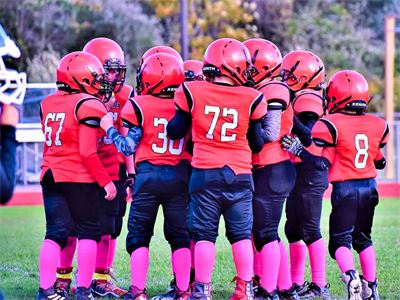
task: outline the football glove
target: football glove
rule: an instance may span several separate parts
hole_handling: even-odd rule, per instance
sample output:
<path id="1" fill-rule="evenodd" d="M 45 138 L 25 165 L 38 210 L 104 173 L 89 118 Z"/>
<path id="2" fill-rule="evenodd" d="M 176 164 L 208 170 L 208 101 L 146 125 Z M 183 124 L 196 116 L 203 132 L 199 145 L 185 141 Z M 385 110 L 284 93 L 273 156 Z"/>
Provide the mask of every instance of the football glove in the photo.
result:
<path id="1" fill-rule="evenodd" d="M 283 149 L 291 153 L 296 156 L 299 156 L 300 154 L 304 149 L 304 147 L 298 137 L 292 137 L 288 135 L 286 135 L 282 137 L 281 141 L 281 145 Z"/>

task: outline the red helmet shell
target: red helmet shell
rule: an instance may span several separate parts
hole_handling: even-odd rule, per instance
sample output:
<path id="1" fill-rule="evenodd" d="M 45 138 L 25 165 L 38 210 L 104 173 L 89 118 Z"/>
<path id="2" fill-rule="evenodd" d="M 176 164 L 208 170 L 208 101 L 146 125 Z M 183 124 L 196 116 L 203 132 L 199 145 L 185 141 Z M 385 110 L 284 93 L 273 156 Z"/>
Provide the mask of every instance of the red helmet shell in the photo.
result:
<path id="1" fill-rule="evenodd" d="M 251 60 L 249 51 L 244 44 L 237 40 L 230 38 L 224 38 L 213 41 L 207 48 L 204 56 L 203 65 L 203 74 L 211 80 L 216 76 L 224 76 L 230 78 L 239 85 L 244 85 L 252 81 L 250 74 Z"/>
<path id="2" fill-rule="evenodd" d="M 335 73 L 330 79 L 327 87 L 328 109 L 329 113 L 332 113 L 340 109 L 360 109 L 365 110 L 370 100 L 368 89 L 368 83 L 364 76 L 357 72 L 353 70 L 343 70 Z"/>
<path id="3" fill-rule="evenodd" d="M 188 60 L 183 63 L 185 74 L 185 81 L 187 81 L 204 80 L 204 76 L 202 72 L 203 64 L 201 61 L 195 60 Z"/>
<path id="4" fill-rule="evenodd" d="M 100 60 L 92 54 L 81 51 L 77 51 L 65 55 L 59 62 L 57 68 L 57 85 L 60 90 L 71 91 L 79 91 L 93 95 L 97 95 L 99 91 L 103 88 L 104 78 L 104 69 Z"/>
<path id="5" fill-rule="evenodd" d="M 166 53 L 159 53 L 150 56 L 144 60 L 143 64 L 140 67 L 137 78 L 138 82 L 137 91 L 139 95 L 153 94 L 154 95 L 172 95 L 180 84 L 184 82 L 184 75 L 183 64 L 175 57 Z"/>
<path id="6" fill-rule="evenodd" d="M 296 50 L 285 55 L 282 60 L 281 70 L 282 80 L 287 83 L 290 89 L 295 92 L 305 88 L 312 89 L 322 89 L 326 75 L 324 65 L 321 59 L 315 54 L 309 51 L 301 50 Z"/>
<path id="7" fill-rule="evenodd" d="M 255 38 L 247 40 L 243 43 L 249 50 L 253 67 L 252 77 L 256 84 L 258 84 L 265 80 L 271 80 L 280 75 L 280 68 L 282 60 L 282 56 L 280 50 L 275 44 L 268 40 L 259 38 Z"/>
<path id="8" fill-rule="evenodd" d="M 181 56 L 178 51 L 171 47 L 167 46 L 156 46 L 147 50 L 142 56 L 141 61 L 141 65 L 145 59 L 154 54 L 165 53 L 169 54 L 173 56 L 177 59 L 182 63 L 183 63 L 183 60 Z"/>
<path id="9" fill-rule="evenodd" d="M 321 92 L 310 89 L 304 89 L 297 94 L 292 103 L 292 105 L 295 115 L 299 116 L 300 114 L 305 113 L 312 113 L 321 118 L 325 113 L 325 107 L 326 109 L 325 101 L 323 97 Z"/>

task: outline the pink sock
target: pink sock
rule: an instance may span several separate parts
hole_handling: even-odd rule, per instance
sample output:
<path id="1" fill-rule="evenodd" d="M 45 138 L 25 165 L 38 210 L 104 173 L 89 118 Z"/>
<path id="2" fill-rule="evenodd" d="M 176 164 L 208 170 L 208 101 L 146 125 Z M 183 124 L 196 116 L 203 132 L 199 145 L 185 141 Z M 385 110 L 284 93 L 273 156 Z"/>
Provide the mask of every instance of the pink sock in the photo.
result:
<path id="1" fill-rule="evenodd" d="M 308 246 L 309 255 L 310 259 L 310 264 L 312 279 L 312 281 L 320 287 L 323 288 L 326 286 L 326 247 L 324 239 L 321 238 Z"/>
<path id="2" fill-rule="evenodd" d="M 142 290 L 144 289 L 146 285 L 147 275 L 149 263 L 149 249 L 146 247 L 142 247 L 137 249 L 131 254 L 130 260 L 131 272 L 131 285 L 135 286 L 140 289 Z"/>
<path id="3" fill-rule="evenodd" d="M 364 278 L 368 281 L 371 282 L 375 282 L 376 278 L 376 262 L 375 251 L 373 246 L 370 246 L 359 253 L 360 262 Z"/>
<path id="4" fill-rule="evenodd" d="M 261 286 L 269 292 L 274 291 L 277 287 L 278 274 L 279 270 L 280 260 L 280 251 L 278 241 L 274 241 L 264 245 L 261 251 L 261 262 L 262 266 L 261 277 Z"/>
<path id="5" fill-rule="evenodd" d="M 278 279 L 278 289 L 281 290 L 286 290 L 291 288 L 292 284 L 291 274 L 290 269 L 288 257 L 285 245 L 281 240 L 279 243 L 280 257 L 280 261 Z"/>
<path id="6" fill-rule="evenodd" d="M 109 250 L 108 263 L 108 267 L 113 268 L 117 244 L 117 239 L 110 239 Z"/>
<path id="7" fill-rule="evenodd" d="M 253 263 L 253 269 L 254 275 L 260 276 L 261 272 L 261 257 L 260 252 L 257 252 L 256 249 L 253 249 L 254 260 Z"/>
<path id="8" fill-rule="evenodd" d="M 67 244 L 61 251 L 60 256 L 59 263 L 58 267 L 62 269 L 69 268 L 73 267 L 72 266 L 74 256 L 77 244 L 77 238 L 72 236 L 68 238 Z"/>
<path id="9" fill-rule="evenodd" d="M 173 255 L 173 270 L 176 277 L 176 282 L 177 286 L 181 291 L 185 291 L 188 290 L 189 284 L 190 274 L 190 270 L 191 256 L 190 249 L 186 248 L 181 248 L 174 251 L 172 257 Z"/>
<path id="10" fill-rule="evenodd" d="M 195 246 L 195 269 L 196 271 L 195 276 L 195 280 L 202 283 L 211 283 L 211 279 L 214 266 L 215 262 L 215 244 L 211 242 L 207 241 L 198 241 Z"/>
<path id="11" fill-rule="evenodd" d="M 235 263 L 237 274 L 239 278 L 245 281 L 249 281 L 252 279 L 253 269 L 253 250 L 252 243 L 250 239 L 245 239 L 232 244 L 232 250 L 233 258 Z"/>
<path id="12" fill-rule="evenodd" d="M 292 282 L 300 285 L 304 284 L 304 280 L 305 264 L 307 253 L 307 248 L 304 242 L 303 241 L 300 241 L 292 243 L 289 244 L 290 256 L 290 262 Z"/>
<path id="13" fill-rule="evenodd" d="M 45 239 L 42 244 L 41 250 L 40 251 L 39 262 L 40 284 L 40 288 L 47 289 L 54 285 L 56 278 L 56 274 L 57 266 L 59 259 L 61 248 L 57 243 L 49 239 Z"/>
<path id="14" fill-rule="evenodd" d="M 111 235 L 103 235 L 99 243 L 97 243 L 97 247 L 96 264 L 96 269 L 107 269 L 108 265 L 109 253 L 109 249 L 111 237 Z"/>
<path id="15" fill-rule="evenodd" d="M 87 239 L 83 239 L 78 241 L 78 255 L 77 259 L 78 271 L 78 281 L 77 286 L 82 287 L 89 288 L 91 284 L 92 279 L 95 268 L 96 259 L 97 245 L 96 241 Z"/>
<path id="16" fill-rule="evenodd" d="M 340 269 L 342 273 L 344 273 L 350 270 L 355 270 L 354 261 L 352 253 L 350 249 L 346 247 L 342 246 L 337 249 L 335 253 L 335 258 Z"/>
<path id="17" fill-rule="evenodd" d="M 195 244 L 194 240 L 190 240 L 190 244 L 191 258 L 191 268 L 194 269 L 195 267 L 194 256 L 195 258 Z"/>

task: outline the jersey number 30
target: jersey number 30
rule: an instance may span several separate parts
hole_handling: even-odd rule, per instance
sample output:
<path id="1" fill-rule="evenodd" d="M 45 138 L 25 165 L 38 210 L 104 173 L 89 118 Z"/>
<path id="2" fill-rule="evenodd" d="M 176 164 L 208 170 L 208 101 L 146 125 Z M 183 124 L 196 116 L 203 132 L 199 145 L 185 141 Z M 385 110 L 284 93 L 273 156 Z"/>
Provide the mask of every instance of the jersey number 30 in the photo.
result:
<path id="1" fill-rule="evenodd" d="M 49 120 L 53 123 L 58 123 L 58 127 L 56 133 L 54 141 L 54 145 L 56 146 L 60 146 L 62 145 L 62 141 L 60 139 L 60 135 L 65 118 L 65 113 L 48 113 L 46 116 L 44 124 L 44 128 L 45 140 L 46 145 L 50 147 L 51 146 L 53 145 L 52 135 L 53 129 L 49 124 Z"/>
<path id="2" fill-rule="evenodd" d="M 160 146 L 154 143 L 152 145 L 152 150 L 156 153 L 160 154 L 164 154 L 167 150 L 173 155 L 179 155 L 181 154 L 183 150 L 184 138 L 180 139 L 176 141 L 174 140 L 170 140 L 167 136 L 167 127 L 168 123 L 167 119 L 163 118 L 154 118 L 153 123 L 154 127 L 164 126 L 163 127 L 163 131 L 159 132 L 158 135 L 158 139 L 162 141 L 162 145 Z M 175 147 L 176 142 L 179 142 L 178 143 L 177 147 Z"/>
<path id="3" fill-rule="evenodd" d="M 367 162 L 368 156 L 368 151 L 369 147 L 368 142 L 368 137 L 364 134 L 357 134 L 355 137 L 355 145 L 357 152 L 355 156 L 354 164 L 357 169 L 361 169 L 365 168 Z"/>

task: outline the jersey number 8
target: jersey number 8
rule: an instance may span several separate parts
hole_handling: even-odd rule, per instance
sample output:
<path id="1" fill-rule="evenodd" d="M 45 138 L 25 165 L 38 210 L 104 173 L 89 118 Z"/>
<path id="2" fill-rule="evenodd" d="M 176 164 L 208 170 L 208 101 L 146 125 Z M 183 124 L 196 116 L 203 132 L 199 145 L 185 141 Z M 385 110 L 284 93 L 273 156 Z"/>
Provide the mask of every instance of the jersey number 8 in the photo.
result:
<path id="1" fill-rule="evenodd" d="M 365 168 L 367 162 L 368 156 L 368 151 L 369 147 L 368 142 L 368 137 L 364 134 L 357 134 L 355 137 L 355 145 L 357 152 L 355 156 L 354 164 L 357 169 L 361 169 Z"/>

